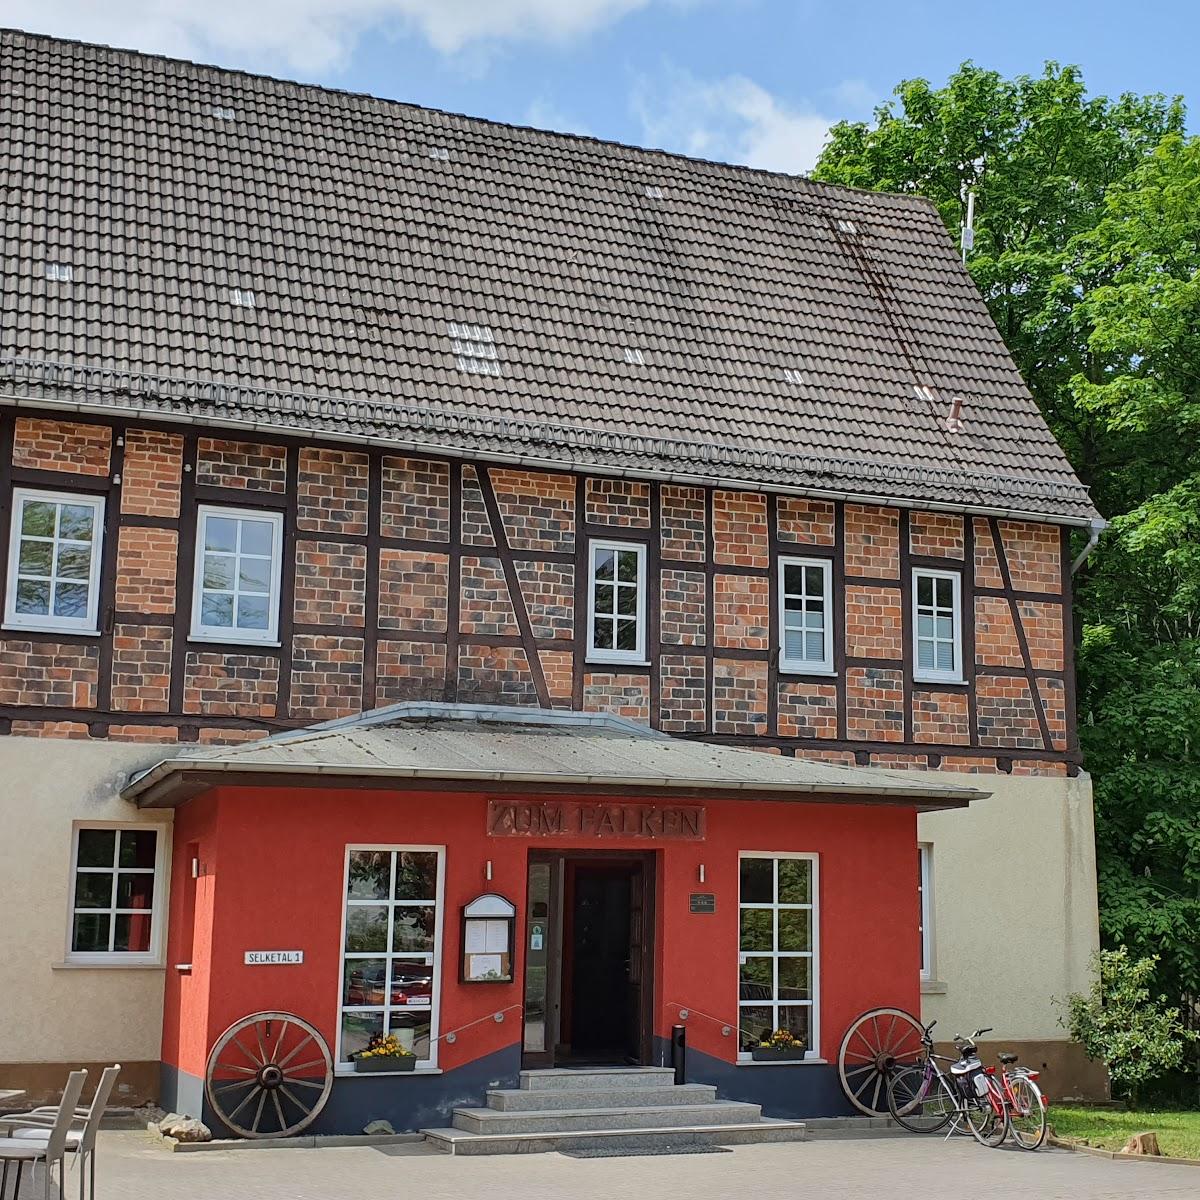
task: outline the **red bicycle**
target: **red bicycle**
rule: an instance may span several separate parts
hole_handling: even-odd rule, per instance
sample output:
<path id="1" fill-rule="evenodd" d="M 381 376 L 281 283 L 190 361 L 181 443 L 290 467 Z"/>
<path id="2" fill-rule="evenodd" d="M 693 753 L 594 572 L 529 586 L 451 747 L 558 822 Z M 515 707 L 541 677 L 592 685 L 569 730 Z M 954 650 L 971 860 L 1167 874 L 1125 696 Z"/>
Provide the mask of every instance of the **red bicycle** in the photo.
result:
<path id="1" fill-rule="evenodd" d="M 1018 1146 L 1027 1150 L 1037 1150 L 1044 1142 L 1047 1132 L 1046 1101 L 1037 1083 L 1039 1072 L 1017 1065 L 1018 1056 L 1013 1053 L 1000 1053 L 998 1057 L 1000 1064 L 1000 1091 L 1008 1111 L 1010 1134 Z M 987 1067 L 985 1074 L 995 1077 L 996 1067 Z"/>

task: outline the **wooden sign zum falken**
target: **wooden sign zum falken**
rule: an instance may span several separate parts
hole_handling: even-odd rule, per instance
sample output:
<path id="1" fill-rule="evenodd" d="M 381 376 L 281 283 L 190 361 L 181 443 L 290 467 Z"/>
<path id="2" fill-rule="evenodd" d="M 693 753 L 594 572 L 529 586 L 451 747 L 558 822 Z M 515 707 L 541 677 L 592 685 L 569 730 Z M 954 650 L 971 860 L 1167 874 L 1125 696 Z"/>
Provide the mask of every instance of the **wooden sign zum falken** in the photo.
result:
<path id="1" fill-rule="evenodd" d="M 642 804 L 573 802 L 519 803 L 493 799 L 488 802 L 487 832 L 493 836 L 571 837 L 601 840 L 623 838 L 655 840 L 703 840 L 705 836 L 705 810 L 701 807 Z"/>

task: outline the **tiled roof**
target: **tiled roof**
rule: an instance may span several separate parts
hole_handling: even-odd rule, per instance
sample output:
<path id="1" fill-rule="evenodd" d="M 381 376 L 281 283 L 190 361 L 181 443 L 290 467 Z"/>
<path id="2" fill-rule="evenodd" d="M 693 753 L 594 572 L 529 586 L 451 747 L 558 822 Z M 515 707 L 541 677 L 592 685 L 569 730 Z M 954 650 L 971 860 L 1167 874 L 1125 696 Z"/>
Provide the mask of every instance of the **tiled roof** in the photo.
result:
<path id="1" fill-rule="evenodd" d="M 98 408 L 113 406 L 158 416 L 368 438 L 544 462 L 979 508 L 1084 522 L 1095 512 L 1021 380 L 934 207 L 919 198 L 861 192 L 785 176 L 492 122 L 135 53 L 0 32 L 0 155 L 8 186 L 0 195 L 0 394 Z M 945 429 L 952 398 L 963 397 L 963 431 Z"/>

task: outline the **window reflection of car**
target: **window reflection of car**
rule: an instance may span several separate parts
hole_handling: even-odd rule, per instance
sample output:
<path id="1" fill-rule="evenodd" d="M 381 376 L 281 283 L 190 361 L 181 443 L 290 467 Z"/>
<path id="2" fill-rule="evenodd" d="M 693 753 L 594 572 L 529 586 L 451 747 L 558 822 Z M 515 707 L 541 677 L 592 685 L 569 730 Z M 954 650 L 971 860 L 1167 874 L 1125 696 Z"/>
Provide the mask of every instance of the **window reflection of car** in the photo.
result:
<path id="1" fill-rule="evenodd" d="M 393 975 L 391 1004 L 427 1003 L 431 997 L 432 981 L 427 973 L 398 973 Z"/>

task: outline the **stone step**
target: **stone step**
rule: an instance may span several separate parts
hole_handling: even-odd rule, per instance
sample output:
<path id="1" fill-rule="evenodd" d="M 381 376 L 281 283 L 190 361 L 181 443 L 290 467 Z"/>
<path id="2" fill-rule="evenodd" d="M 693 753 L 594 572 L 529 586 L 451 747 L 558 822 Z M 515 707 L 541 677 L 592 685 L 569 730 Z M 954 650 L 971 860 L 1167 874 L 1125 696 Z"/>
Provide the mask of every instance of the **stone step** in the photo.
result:
<path id="1" fill-rule="evenodd" d="M 498 1089 L 487 1092 L 487 1107 L 504 1112 L 540 1110 L 616 1109 L 640 1106 L 662 1107 L 666 1106 L 708 1104 L 716 1100 L 716 1088 L 710 1085 L 688 1084 L 659 1087 L 625 1087 L 618 1089 L 544 1089 L 540 1090 Z"/>
<path id="2" fill-rule="evenodd" d="M 600 1068 L 578 1069 L 556 1068 L 520 1071 L 519 1089 L 525 1091 L 598 1089 L 603 1090 L 620 1090 L 637 1087 L 654 1088 L 666 1086 L 674 1080 L 674 1069 L 669 1067 L 631 1067 L 627 1068 Z"/>
<path id="3" fill-rule="evenodd" d="M 606 1108 L 534 1110 L 509 1112 L 486 1108 L 455 1108 L 452 1124 L 455 1128 L 473 1133 L 548 1133 L 585 1131 L 635 1130 L 687 1126 L 699 1123 L 709 1127 L 750 1123 L 761 1119 L 761 1107 L 756 1104 L 726 1101 L 718 1101 L 710 1103 Z"/>
<path id="4" fill-rule="evenodd" d="M 575 1149 L 594 1149 L 606 1146 L 635 1151 L 694 1147 L 698 1145 L 725 1146 L 756 1143 L 805 1140 L 805 1122 L 764 1118 L 757 1121 L 718 1125 L 695 1124 L 690 1126 L 532 1133 L 474 1133 L 457 1128 L 435 1128 L 422 1131 L 431 1146 L 454 1155 L 480 1155 L 530 1153 Z"/>

